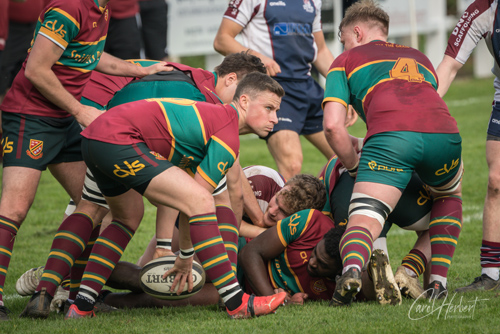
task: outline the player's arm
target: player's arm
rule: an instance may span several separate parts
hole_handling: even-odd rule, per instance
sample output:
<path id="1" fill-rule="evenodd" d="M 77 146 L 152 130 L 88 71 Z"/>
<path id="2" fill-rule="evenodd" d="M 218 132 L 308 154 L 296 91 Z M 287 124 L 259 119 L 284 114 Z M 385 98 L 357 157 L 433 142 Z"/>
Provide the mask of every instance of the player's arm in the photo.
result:
<path id="1" fill-rule="evenodd" d="M 280 240 L 278 235 L 277 226 L 273 226 L 244 246 L 238 255 L 238 260 L 242 267 L 246 278 L 256 295 L 263 296 L 274 294 L 274 289 L 269 281 L 267 267 L 267 261 L 275 258 L 281 254 L 285 249 L 285 247 Z"/>
<path id="2" fill-rule="evenodd" d="M 179 211 L 169 207 L 162 205 L 157 205 L 156 222 L 156 245 L 153 256 L 153 259 L 174 254 L 171 249 L 171 244 L 169 250 L 166 239 L 172 241 L 175 222 L 179 213 Z M 188 243 L 188 248 L 190 248 Z"/>
<path id="3" fill-rule="evenodd" d="M 35 86 L 38 91 L 50 101 L 62 109 L 73 115 L 78 122 L 83 126 L 87 126 L 97 117 L 103 112 L 95 108 L 83 105 L 70 93 L 64 87 L 56 75 L 52 70 L 52 66 L 58 61 L 63 54 L 64 50 L 42 34 L 38 34 L 27 61 L 25 73 L 26 78 Z"/>
<path id="4" fill-rule="evenodd" d="M 336 153 L 343 164 L 348 170 L 356 170 L 359 162 L 358 156 L 354 147 L 354 142 L 352 138 L 349 134 L 345 125 L 347 110 L 345 105 L 341 103 L 333 101 L 329 101 L 324 104 L 324 117 L 323 124 L 327 140 L 334 151 Z"/>
<path id="5" fill-rule="evenodd" d="M 324 35 L 322 31 L 318 31 L 313 33 L 314 39 L 317 46 L 318 51 L 317 53 L 317 57 L 314 63 L 313 63 L 316 68 L 319 72 L 322 75 L 326 78 L 329 69 L 334 59 L 333 55 L 327 46 L 325 40 Z"/>
<path id="6" fill-rule="evenodd" d="M 263 228 L 264 226 L 263 220 L 264 214 L 261 208 L 258 203 L 251 185 L 250 184 L 243 171 L 241 169 L 242 186 L 243 190 L 244 206 L 244 212 L 250 219 L 255 226 Z M 251 224 L 245 223 L 249 226 Z M 241 231 L 241 224 L 240 226 L 240 233 Z"/>
<path id="7" fill-rule="evenodd" d="M 281 72 L 280 66 L 272 59 L 254 50 L 252 50 L 244 46 L 234 38 L 243 30 L 242 26 L 235 22 L 226 18 L 223 18 L 220 26 L 214 40 L 214 49 L 221 54 L 226 56 L 232 53 L 236 53 L 248 50 L 250 54 L 259 57 L 267 69 L 267 73 L 271 76 L 275 76 L 276 74 Z"/>
<path id="8" fill-rule="evenodd" d="M 104 52 L 101 56 L 99 61 L 95 69 L 100 72 L 107 74 L 119 76 L 139 77 L 143 77 L 149 75 L 154 74 L 161 71 L 170 71 L 174 68 L 166 63 L 168 62 L 159 62 L 147 67 L 138 66 L 132 63 L 121 59 Z"/>
<path id="9" fill-rule="evenodd" d="M 447 55 L 445 55 L 443 59 L 436 69 L 436 71 L 438 78 L 438 87 L 437 92 L 442 98 L 448 90 L 458 71 L 464 65 L 453 58 Z"/>
<path id="10" fill-rule="evenodd" d="M 228 171 L 226 175 L 226 180 L 232 209 L 236 217 L 237 222 L 240 222 L 242 220 L 243 212 L 243 203 L 244 199 L 242 186 L 242 182 L 246 181 L 246 177 L 243 181 L 241 177 L 242 172 L 243 174 L 241 166 L 239 162 L 239 157 L 238 157 L 231 168 Z"/>

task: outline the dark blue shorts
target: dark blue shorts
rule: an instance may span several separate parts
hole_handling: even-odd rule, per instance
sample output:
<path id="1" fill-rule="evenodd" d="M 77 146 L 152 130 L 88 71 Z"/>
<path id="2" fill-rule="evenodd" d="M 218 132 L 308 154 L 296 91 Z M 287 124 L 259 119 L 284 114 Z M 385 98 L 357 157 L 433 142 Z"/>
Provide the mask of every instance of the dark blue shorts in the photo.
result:
<path id="1" fill-rule="evenodd" d="M 281 130 L 291 130 L 296 132 L 300 135 L 307 135 L 316 133 L 323 130 L 323 112 L 321 105 L 324 95 L 324 91 L 318 83 L 311 77 L 305 80 L 287 80 L 275 78 L 282 86 L 285 91 L 285 95 L 282 99 L 281 105 L 278 114 L 278 124 L 275 125 L 273 130 L 268 137 L 274 133 Z"/>
<path id="2" fill-rule="evenodd" d="M 493 101 L 491 114 L 488 126 L 487 133 L 490 136 L 499 137 L 500 140 L 500 101 Z"/>

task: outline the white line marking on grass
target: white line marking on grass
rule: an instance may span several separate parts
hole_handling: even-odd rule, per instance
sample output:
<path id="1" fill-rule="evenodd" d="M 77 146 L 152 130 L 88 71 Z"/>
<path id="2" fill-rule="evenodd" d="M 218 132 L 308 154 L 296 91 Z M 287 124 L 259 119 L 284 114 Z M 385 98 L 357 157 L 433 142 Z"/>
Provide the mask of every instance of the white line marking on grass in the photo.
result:
<path id="1" fill-rule="evenodd" d="M 471 207 L 466 206 L 464 209 L 473 213 L 465 215 L 464 214 L 463 219 L 462 218 L 463 223 L 469 223 L 472 221 L 478 221 L 476 220 L 482 221 L 482 208 L 477 206 Z M 393 235 L 402 235 L 412 233 L 416 233 L 412 230 L 407 230 L 393 226 L 388 233 L 389 233 L 389 237 Z"/>
<path id="2" fill-rule="evenodd" d="M 465 99 L 454 100 L 448 101 L 446 102 L 449 107 L 457 107 L 469 105 L 474 104 L 481 102 L 492 101 L 492 97 L 490 96 L 485 96 L 481 97 L 473 97 Z"/>

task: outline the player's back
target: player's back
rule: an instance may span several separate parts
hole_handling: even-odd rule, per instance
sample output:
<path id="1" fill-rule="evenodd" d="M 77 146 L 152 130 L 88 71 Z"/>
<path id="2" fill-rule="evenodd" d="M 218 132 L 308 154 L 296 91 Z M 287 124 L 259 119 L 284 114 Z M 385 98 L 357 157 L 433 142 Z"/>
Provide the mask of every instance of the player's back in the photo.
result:
<path id="1" fill-rule="evenodd" d="M 434 69 L 428 58 L 418 50 L 406 46 L 380 41 L 375 41 L 354 48 L 341 55 L 349 87 L 353 105 L 367 123 L 369 136 L 379 132 L 392 131 L 409 131 L 433 133 L 458 133 L 456 121 L 452 118 L 445 103 L 437 93 L 437 77 Z"/>

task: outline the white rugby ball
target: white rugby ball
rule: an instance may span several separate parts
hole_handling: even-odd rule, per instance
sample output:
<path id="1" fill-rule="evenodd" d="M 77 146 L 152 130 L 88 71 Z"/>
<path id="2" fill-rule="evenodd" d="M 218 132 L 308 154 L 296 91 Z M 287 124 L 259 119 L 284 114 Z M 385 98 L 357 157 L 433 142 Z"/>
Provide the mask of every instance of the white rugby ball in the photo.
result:
<path id="1" fill-rule="evenodd" d="M 163 278 L 164 273 L 171 269 L 174 265 L 177 256 L 165 256 L 153 260 L 147 263 L 142 269 L 140 275 L 140 285 L 144 292 L 154 297 L 161 299 L 171 299 L 171 300 L 188 298 L 201 290 L 205 282 L 206 276 L 204 271 L 202 265 L 195 260 L 193 260 L 192 270 L 193 282 L 193 290 L 188 293 L 188 284 L 186 283 L 183 290 L 180 295 L 170 291 L 175 275 L 170 275 L 165 278 Z"/>

